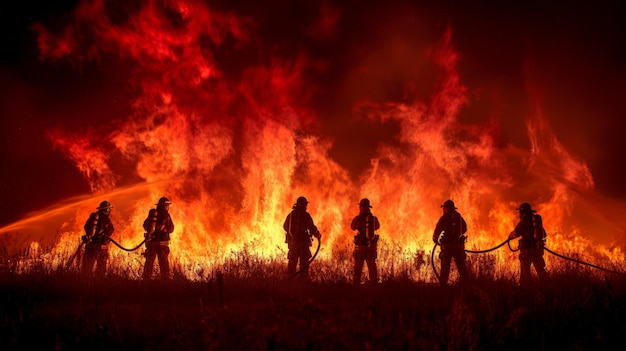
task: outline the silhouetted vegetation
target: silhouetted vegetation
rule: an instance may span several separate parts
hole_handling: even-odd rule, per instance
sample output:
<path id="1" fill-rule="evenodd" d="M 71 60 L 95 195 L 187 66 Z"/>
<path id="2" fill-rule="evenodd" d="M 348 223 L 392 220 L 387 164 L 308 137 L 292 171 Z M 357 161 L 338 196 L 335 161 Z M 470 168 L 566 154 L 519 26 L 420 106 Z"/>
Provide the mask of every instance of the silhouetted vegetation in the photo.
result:
<path id="1" fill-rule="evenodd" d="M 312 268 L 313 283 L 284 279 L 284 262 L 261 260 L 250 257 L 236 257 L 218 270 L 206 273 L 203 281 L 190 281 L 177 271 L 169 281 L 140 281 L 113 274 L 100 281 L 85 280 L 75 273 L 36 268 L 27 273 L 17 274 L 8 270 L 0 273 L 0 333 L 4 350 L 22 349 L 69 350 L 190 350 L 194 349 L 251 350 L 376 350 L 417 349 L 432 350 L 555 349 L 573 350 L 622 349 L 626 342 L 626 280 L 620 275 L 589 275 L 585 267 L 575 266 L 554 271 L 550 286 L 522 290 L 513 279 L 494 278 L 494 272 L 478 272 L 472 285 L 442 288 L 435 284 L 411 279 L 401 269 L 397 275 L 386 274 L 380 284 L 355 286 L 331 275 L 323 279 L 320 270 L 331 270 L 322 264 Z M 480 258 L 472 255 L 474 266 L 482 265 L 484 270 L 496 270 L 494 260 L 487 255 Z M 416 254 L 415 261 L 423 266 L 428 261 Z"/>

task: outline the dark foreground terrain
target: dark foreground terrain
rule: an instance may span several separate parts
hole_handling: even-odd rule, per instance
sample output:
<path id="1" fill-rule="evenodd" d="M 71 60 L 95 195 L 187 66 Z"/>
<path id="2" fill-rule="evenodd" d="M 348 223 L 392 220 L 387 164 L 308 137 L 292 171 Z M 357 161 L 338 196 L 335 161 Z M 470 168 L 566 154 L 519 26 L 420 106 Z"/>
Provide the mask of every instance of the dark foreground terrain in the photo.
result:
<path id="1" fill-rule="evenodd" d="M 237 278 L 219 275 L 204 282 L 192 282 L 179 278 L 164 282 L 144 282 L 119 278 L 108 278 L 102 281 L 85 281 L 70 273 L 38 273 L 24 274 L 0 273 L 0 345 L 3 350 L 355 350 L 541 350 L 624 350 L 626 345 L 626 281 L 620 275 L 594 281 L 577 274 L 556 276 L 549 287 L 524 291 L 511 281 L 478 281 L 469 286 L 447 288 L 410 281 L 389 281 L 376 285 L 353 286 L 343 283 L 301 283 L 269 278 Z"/>

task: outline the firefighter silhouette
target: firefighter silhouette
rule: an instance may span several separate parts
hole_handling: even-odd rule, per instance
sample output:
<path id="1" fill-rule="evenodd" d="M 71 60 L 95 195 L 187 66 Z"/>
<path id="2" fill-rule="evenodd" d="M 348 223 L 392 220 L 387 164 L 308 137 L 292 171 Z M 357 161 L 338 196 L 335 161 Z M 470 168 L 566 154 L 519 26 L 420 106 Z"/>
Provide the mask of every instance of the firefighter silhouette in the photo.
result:
<path id="1" fill-rule="evenodd" d="M 527 287 L 531 282 L 531 265 L 533 265 L 540 281 L 543 285 L 548 279 L 548 275 L 545 269 L 546 264 L 543 257 L 546 234 L 543 224 L 541 215 L 537 214 L 531 207 L 530 203 L 523 203 L 515 210 L 519 211 L 519 216 L 520 220 L 513 231 L 509 234 L 509 239 L 513 239 L 521 237 L 519 244 L 520 251 L 519 255 L 520 267 L 520 284 Z"/>
<path id="2" fill-rule="evenodd" d="M 441 246 L 441 251 L 439 255 L 441 262 L 441 272 L 439 278 L 441 286 L 447 286 L 451 267 L 451 260 L 454 259 L 459 275 L 460 283 L 466 283 L 469 275 L 466 263 L 465 243 L 467 226 L 465 221 L 455 206 L 453 200 L 446 200 L 441 206 L 443 214 L 439 219 L 434 230 L 432 240 Z"/>
<path id="3" fill-rule="evenodd" d="M 82 262 L 81 271 L 84 276 L 92 276 L 94 265 L 96 266 L 95 275 L 100 278 L 105 276 L 109 254 L 108 249 L 109 238 L 114 232 L 114 227 L 109 217 L 112 207 L 108 201 L 102 201 L 98 207 L 96 212 L 91 213 L 84 226 L 85 234 L 81 237 L 85 245 L 85 252 Z"/>
<path id="4" fill-rule="evenodd" d="M 377 257 L 377 244 L 379 236 L 375 232 L 380 228 L 380 224 L 378 218 L 372 214 L 371 209 L 370 200 L 364 197 L 359 203 L 359 214 L 353 218 L 350 229 L 358 231 L 354 238 L 354 249 L 353 253 L 354 261 L 353 284 L 358 285 L 361 283 L 361 277 L 364 263 L 367 263 L 370 283 L 374 284 L 378 282 Z"/>
<path id="5" fill-rule="evenodd" d="M 160 270 L 161 278 L 168 279 L 170 274 L 169 257 L 170 250 L 169 246 L 170 236 L 174 229 L 174 225 L 170 215 L 169 210 L 171 203 L 167 197 L 161 197 L 156 205 L 156 209 L 150 209 L 148 215 L 143 224 L 145 232 L 145 242 L 146 248 L 144 255 L 146 259 L 142 275 L 143 279 L 151 279 L 155 260 L 157 257 Z"/>
<path id="6" fill-rule="evenodd" d="M 321 234 L 315 225 L 311 216 L 307 211 L 308 200 L 303 196 L 297 198 L 297 202 L 293 205 L 292 210 L 287 216 L 283 226 L 286 233 L 286 242 L 288 245 L 288 257 L 287 274 L 291 279 L 296 273 L 296 268 L 299 264 L 299 271 L 303 279 L 308 279 L 309 260 L 312 257 L 310 249 L 312 242 L 312 235 L 321 241 Z"/>

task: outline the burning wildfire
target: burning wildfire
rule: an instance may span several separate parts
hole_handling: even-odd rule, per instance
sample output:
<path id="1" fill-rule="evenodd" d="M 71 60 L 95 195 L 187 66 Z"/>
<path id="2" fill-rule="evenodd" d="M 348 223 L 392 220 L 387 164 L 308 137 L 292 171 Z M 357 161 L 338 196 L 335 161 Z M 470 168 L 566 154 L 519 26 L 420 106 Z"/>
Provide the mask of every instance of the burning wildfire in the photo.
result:
<path id="1" fill-rule="evenodd" d="M 143 240 L 142 222 L 162 195 L 173 201 L 170 211 L 175 227 L 171 243 L 172 260 L 182 266 L 190 279 L 198 279 L 200 270 L 219 266 L 231 255 L 244 250 L 265 259 L 287 258 L 282 224 L 297 196 L 305 196 L 310 202 L 308 209 L 323 234 L 319 261 L 333 261 L 351 247 L 353 233 L 348 228 L 360 198 L 368 197 L 381 223 L 382 245 L 402 248 L 391 261 L 409 261 L 416 251 L 430 252 L 432 233 L 444 200 L 453 199 L 469 226 L 467 249 L 486 249 L 500 244 L 517 223 L 515 208 L 522 202 L 529 202 L 543 217 L 548 236 L 547 247 L 563 253 L 577 253 L 598 264 L 623 261 L 624 253 L 617 244 L 601 246 L 594 240 L 623 234 L 623 223 L 600 215 L 592 207 L 604 201 L 594 194 L 594 179 L 588 166 L 564 147 L 552 130 L 538 98 L 531 100 L 534 110 L 525 123 L 530 149 L 504 144 L 499 138 L 498 123 L 462 123 L 458 116 L 472 101 L 457 67 L 462 55 L 455 49 L 453 28 L 448 27 L 424 57 L 435 70 L 436 83 L 426 100 L 414 95 L 403 102 L 362 98 L 352 109 L 352 123 L 396 127 L 397 133 L 383 137 L 369 157 L 369 166 L 356 173 L 331 156 L 336 140 L 322 132 L 322 123 L 332 123 L 311 106 L 317 88 L 310 77 L 324 71 L 329 63 L 315 58 L 304 48 L 273 47 L 255 36 L 260 25 L 257 19 L 211 8 L 203 2 L 191 0 L 143 1 L 134 6 L 100 0 L 82 2 L 74 12 L 74 21 L 55 34 L 42 25 L 36 26 L 42 60 L 95 61 L 113 59 L 131 68 L 127 89 L 134 91 L 133 114 L 87 130 L 52 129 L 46 133 L 55 150 L 72 160 L 91 186 L 92 193 L 65 201 L 5 227 L 0 232 L 27 235 L 31 255 L 49 245 L 52 249 L 40 255 L 53 266 L 61 265 L 78 245 L 85 221 L 103 199 L 114 205 L 111 217 L 116 230 L 112 238 L 125 247 L 133 247 Z M 306 32 L 311 40 L 330 40 L 341 19 L 341 11 L 326 5 Z M 143 261 L 140 251 L 124 252 L 111 246 L 110 270 L 139 277 Z M 516 254 L 501 250 L 497 251 L 499 266 L 516 259 Z M 528 93 L 533 98 L 534 90 L 529 84 Z M 556 259 L 547 255 L 548 265 Z M 361 153 L 357 148 L 347 153 Z"/>

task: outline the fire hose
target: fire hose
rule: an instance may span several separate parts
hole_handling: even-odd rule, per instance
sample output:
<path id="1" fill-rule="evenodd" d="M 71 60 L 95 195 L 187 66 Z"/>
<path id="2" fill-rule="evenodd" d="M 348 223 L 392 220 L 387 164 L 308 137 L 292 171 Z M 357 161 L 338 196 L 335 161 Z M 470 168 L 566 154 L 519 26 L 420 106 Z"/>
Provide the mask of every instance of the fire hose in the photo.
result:
<path id="1" fill-rule="evenodd" d="M 543 249 L 551 254 L 563 259 L 571 261 L 576 263 L 585 265 L 604 271 L 611 273 L 623 275 L 626 273 L 612 270 L 608 269 L 580 260 L 565 256 L 557 253 L 551 250 L 544 246 Z M 511 240 L 507 238 L 504 242 L 492 248 L 485 250 L 464 250 L 465 252 L 478 254 L 493 251 L 499 248 L 505 244 L 508 244 L 510 251 L 514 252 L 519 250 L 519 246 L 517 249 L 512 248 L 510 242 Z M 440 244 L 436 242 L 431 252 L 431 264 L 435 275 L 438 281 L 439 279 L 439 275 L 436 269 L 434 255 L 436 248 Z"/>
<path id="2" fill-rule="evenodd" d="M 124 247 L 113 239 L 109 237 L 105 237 L 105 238 L 119 248 L 125 251 L 130 252 L 137 250 L 139 248 L 145 243 L 146 239 L 145 239 L 140 243 L 136 246 L 132 248 L 126 248 Z M 81 250 L 85 244 L 85 241 L 81 241 L 77 249 L 74 253 L 70 258 L 66 264 L 65 269 L 68 269 L 72 264 L 75 259 L 79 254 Z"/>
<path id="3" fill-rule="evenodd" d="M 544 246 L 544 250 L 560 258 L 572 261 L 573 262 L 585 265 L 604 271 L 611 273 L 623 275 L 626 274 L 626 273 L 612 270 L 601 267 L 587 262 L 572 258 L 564 256 L 552 251 Z"/>
<path id="4" fill-rule="evenodd" d="M 471 250 L 464 250 L 465 252 L 478 254 L 481 253 L 485 253 L 496 250 L 505 244 L 510 242 L 510 241 L 507 237 L 507 240 L 506 240 L 500 244 L 492 248 L 485 250 L 475 250 L 477 251 Z M 510 249 L 510 244 L 509 243 L 509 247 Z M 514 251 L 516 250 L 512 250 L 512 249 L 510 250 Z"/>
<path id="5" fill-rule="evenodd" d="M 306 265 L 306 268 L 314 261 L 319 252 L 321 246 L 321 242 L 320 238 L 316 237 L 315 238 L 317 239 L 318 243 L 315 253 L 313 255 L 308 261 Z M 297 275 L 302 272 L 303 268 L 301 266 L 300 270 L 296 271 L 293 275 L 292 277 L 294 277 Z"/>
<path id="6" fill-rule="evenodd" d="M 465 252 L 478 254 L 481 253 L 487 253 L 495 250 L 499 248 L 505 244 L 509 243 L 509 247 L 511 251 L 515 251 L 510 246 L 510 240 L 507 238 L 505 241 L 498 245 L 492 248 L 484 250 L 464 250 Z M 433 270 L 434 273 L 437 279 L 438 281 L 439 279 L 439 275 L 436 269 L 434 259 L 434 255 L 436 248 L 436 247 L 440 245 L 439 243 L 435 243 L 435 244 L 431 252 L 431 263 Z"/>
<path id="7" fill-rule="evenodd" d="M 85 243 L 86 242 L 82 241 L 81 242 L 77 249 L 74 253 L 70 258 L 67 263 L 65 269 L 68 269 L 71 265 L 76 257 L 77 257 Z"/>
<path id="8" fill-rule="evenodd" d="M 122 246 L 117 242 L 113 239 L 109 237 L 107 237 L 107 239 L 119 248 L 125 251 L 130 252 L 137 250 L 139 248 L 145 243 L 146 239 L 145 239 L 140 243 L 136 246 L 132 248 L 126 248 Z"/>

